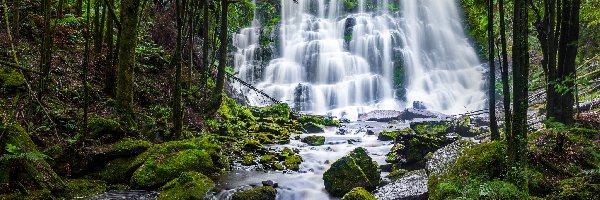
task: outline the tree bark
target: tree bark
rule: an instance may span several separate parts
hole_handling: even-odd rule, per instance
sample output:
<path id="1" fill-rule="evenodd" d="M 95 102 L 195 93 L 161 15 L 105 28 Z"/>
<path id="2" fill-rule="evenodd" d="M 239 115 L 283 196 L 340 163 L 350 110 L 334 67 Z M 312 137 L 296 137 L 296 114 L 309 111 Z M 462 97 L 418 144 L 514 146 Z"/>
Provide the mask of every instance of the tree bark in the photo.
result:
<path id="1" fill-rule="evenodd" d="M 114 97 L 115 93 L 116 72 L 114 62 L 115 59 L 113 35 L 114 35 L 114 28 L 113 21 L 116 19 L 113 19 L 112 15 L 108 15 L 106 23 L 106 30 L 105 39 L 107 46 L 107 53 L 106 61 L 104 91 L 110 96 Z M 113 7 L 106 4 L 113 4 L 115 0 L 109 0 L 105 2 L 105 8 Z"/>
<path id="2" fill-rule="evenodd" d="M 40 94 L 44 94 L 47 90 L 48 78 L 50 70 L 51 63 L 52 57 L 52 44 L 51 21 L 51 10 L 52 12 L 51 4 L 51 0 L 43 0 L 42 4 L 44 11 L 44 24 L 42 40 L 41 50 L 40 71 L 42 74 L 39 80 L 39 90 Z"/>
<path id="3" fill-rule="evenodd" d="M 501 72 L 501 76 L 503 88 L 503 100 L 504 110 L 505 132 L 507 143 L 513 143 L 512 139 L 511 120 L 511 108 L 510 110 L 511 103 L 510 98 L 509 75 L 508 70 L 509 70 L 507 50 L 506 31 L 505 17 L 504 0 L 499 0 L 500 27 L 501 51 L 502 63 Z"/>
<path id="4" fill-rule="evenodd" d="M 557 82 L 562 88 L 562 90 L 557 92 L 558 100 L 560 102 L 554 102 L 557 104 L 561 114 L 557 116 L 556 120 L 571 126 L 574 122 L 573 117 L 574 95 L 575 79 L 575 73 L 576 69 L 575 64 L 577 52 L 579 29 L 579 14 L 580 0 L 563 0 L 563 11 L 561 25 L 561 33 L 558 46 L 558 59 Z"/>
<path id="5" fill-rule="evenodd" d="M 117 85 L 116 98 L 124 112 L 123 118 L 126 123 L 134 124 L 133 117 L 133 90 L 134 84 L 133 80 L 135 63 L 136 63 L 135 56 L 135 49 L 137 45 L 137 38 L 139 15 L 140 0 L 128 0 L 126 1 L 121 1 L 121 20 L 122 26 L 127 28 L 120 30 L 120 40 L 118 56 L 118 66 Z"/>
<path id="6" fill-rule="evenodd" d="M 219 39 L 220 44 L 219 49 L 219 62 L 216 82 L 216 86 L 214 89 L 212 97 L 213 97 L 213 102 L 212 109 L 210 113 L 216 112 L 220 106 L 222 101 L 222 95 L 224 87 L 225 77 L 225 71 L 227 63 L 227 54 L 228 38 L 227 25 L 228 7 L 229 3 L 228 0 L 221 0 L 221 10 L 222 8 L 221 17 L 221 23 Z"/>
<path id="7" fill-rule="evenodd" d="M 495 99 L 495 83 L 496 77 L 495 79 L 494 52 L 494 39 L 493 28 L 493 12 L 494 4 L 493 0 L 488 0 L 488 27 L 487 25 L 488 33 L 488 47 L 489 47 L 488 51 L 489 55 L 488 54 L 489 66 L 489 80 L 488 85 L 489 83 L 488 94 L 489 98 L 488 101 L 490 122 L 491 140 L 499 140 L 500 136 L 498 131 L 498 127 L 496 119 Z"/>
<path id="8" fill-rule="evenodd" d="M 182 86 L 181 82 L 182 70 L 182 28 L 183 26 L 182 21 L 182 17 L 184 9 L 185 0 L 176 0 L 175 7 L 176 5 L 176 27 L 177 31 L 176 48 L 175 54 L 172 59 L 171 65 L 175 68 L 175 80 L 174 93 L 173 108 L 174 138 L 179 138 L 181 135 L 183 123 L 182 98 Z"/>
<path id="9" fill-rule="evenodd" d="M 83 0 L 76 0 L 75 10 L 75 14 L 80 17 L 82 14 Z"/>
<path id="10" fill-rule="evenodd" d="M 207 74 L 209 62 L 209 41 L 210 43 L 209 34 L 210 29 L 209 24 L 209 0 L 204 0 L 203 9 L 203 29 L 202 36 L 203 40 L 202 51 L 202 64 L 200 67 L 200 74 L 202 79 L 203 79 L 207 78 Z"/>
<path id="11" fill-rule="evenodd" d="M 89 107 L 88 94 L 88 85 L 87 80 L 89 66 L 90 62 L 90 29 L 91 25 L 90 20 L 90 15 L 88 14 L 86 18 L 85 42 L 85 49 L 84 62 L 83 66 L 82 82 L 84 94 L 84 102 L 83 125 L 83 135 L 87 135 L 88 127 L 88 111 Z M 90 8 L 91 0 L 88 0 L 86 8 L 86 12 L 90 14 Z M 98 10 L 98 6 L 96 6 L 97 11 Z M 96 20 L 97 18 L 97 12 L 96 14 Z"/>

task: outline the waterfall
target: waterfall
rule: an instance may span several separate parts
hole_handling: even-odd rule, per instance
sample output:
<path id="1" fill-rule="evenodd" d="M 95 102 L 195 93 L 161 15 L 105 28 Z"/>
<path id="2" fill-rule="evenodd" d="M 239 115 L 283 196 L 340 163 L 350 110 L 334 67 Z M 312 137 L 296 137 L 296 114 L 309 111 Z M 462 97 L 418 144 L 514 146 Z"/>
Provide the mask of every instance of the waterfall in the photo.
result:
<path id="1" fill-rule="evenodd" d="M 483 108 L 485 101 L 481 65 L 474 50 L 468 42 L 461 25 L 459 11 L 455 0 L 411 0 L 393 1 L 359 0 L 300 0 L 296 2 L 289 0 L 280 0 L 280 18 L 274 37 L 277 41 L 270 46 L 273 51 L 272 58 L 261 65 L 255 51 L 260 44 L 260 25 L 255 18 L 252 27 L 241 30 L 234 38 L 233 45 L 238 49 L 234 56 L 234 64 L 239 78 L 249 82 L 273 97 L 280 100 L 301 111 L 347 117 L 353 119 L 360 113 L 378 109 L 395 110 L 401 109 L 415 101 L 421 101 L 430 109 L 450 114 L 458 112 Z M 268 102 L 261 102 L 259 94 L 246 93 L 253 106 L 264 106 Z"/>

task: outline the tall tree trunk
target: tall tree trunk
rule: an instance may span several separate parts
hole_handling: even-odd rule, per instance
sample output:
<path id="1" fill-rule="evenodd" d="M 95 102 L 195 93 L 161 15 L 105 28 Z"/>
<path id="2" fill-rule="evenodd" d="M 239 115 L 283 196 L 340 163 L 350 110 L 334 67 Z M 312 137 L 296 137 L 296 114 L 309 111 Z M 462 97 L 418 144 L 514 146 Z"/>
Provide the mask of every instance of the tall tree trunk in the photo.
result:
<path id="1" fill-rule="evenodd" d="M 195 35 L 194 18 L 196 9 L 197 1 L 189 1 L 190 5 L 188 7 L 189 9 L 188 13 L 189 15 L 187 20 L 188 20 L 189 33 L 188 34 L 188 44 L 189 50 L 188 59 L 187 80 L 186 89 L 190 89 L 192 82 L 192 70 L 194 66 L 194 46 L 195 48 L 194 39 Z"/>
<path id="2" fill-rule="evenodd" d="M 78 16 L 81 16 L 82 14 L 83 0 L 76 0 L 75 10 L 75 14 Z"/>
<path id="3" fill-rule="evenodd" d="M 124 112 L 124 121 L 130 125 L 134 125 L 133 116 L 133 90 L 134 84 L 133 80 L 135 63 L 136 63 L 135 54 L 135 49 L 137 45 L 137 38 L 139 15 L 140 0 L 129 0 L 125 1 L 121 1 L 121 8 L 120 12 L 122 27 L 127 27 L 120 30 L 120 40 L 118 56 L 118 66 L 117 85 L 116 98 Z"/>
<path id="4" fill-rule="evenodd" d="M 506 0 L 499 0 L 500 27 L 500 31 L 501 47 L 502 67 L 501 76 L 503 88 L 503 100 L 504 110 L 505 132 L 507 143 L 513 143 L 512 139 L 511 120 L 511 108 L 510 110 L 511 104 L 510 98 L 509 75 L 508 70 L 509 70 L 507 49 L 506 32 L 505 16 L 504 1 Z"/>
<path id="5" fill-rule="evenodd" d="M 579 30 L 579 14 L 580 0 L 563 0 L 563 11 L 561 25 L 561 33 L 558 46 L 558 57 L 557 84 L 560 84 L 561 90 L 556 92 L 560 102 L 555 102 L 560 110 L 560 114 L 556 120 L 569 125 L 573 124 L 573 108 L 574 104 L 575 70 L 576 70 L 575 63 L 576 59 Z"/>
<path id="6" fill-rule="evenodd" d="M 58 6 L 57 10 L 58 12 L 58 16 L 56 17 L 60 18 L 58 19 L 63 18 L 64 12 L 64 6 L 65 0 L 59 0 L 58 2 Z"/>
<path id="7" fill-rule="evenodd" d="M 211 112 L 215 112 L 220 107 L 222 100 L 222 95 L 224 87 L 225 77 L 225 70 L 227 63 L 227 54 L 228 38 L 227 25 L 228 7 L 229 3 L 228 0 L 221 0 L 221 10 L 222 8 L 221 17 L 221 22 L 219 42 L 220 42 L 219 51 L 219 61 L 217 77 L 216 82 L 216 86 L 214 89 L 212 97 L 213 97 L 213 104 Z"/>
<path id="8" fill-rule="evenodd" d="M 12 33 L 13 33 L 14 38 L 18 38 L 20 34 L 20 13 L 21 1 L 17 0 L 18 1 L 14 1 L 13 6 L 13 23 L 12 21 L 13 26 L 12 29 L 13 29 Z M 7 21 L 9 20 L 7 19 L 6 19 Z"/>
<path id="9" fill-rule="evenodd" d="M 115 93 L 116 72 L 114 62 L 115 59 L 113 35 L 114 35 L 114 26 L 113 24 L 115 19 L 111 15 L 107 15 L 105 40 L 107 45 L 107 54 L 106 61 L 104 91 L 110 96 L 114 97 Z M 104 2 L 108 4 L 113 4 L 115 0 L 108 0 Z M 113 6 L 104 5 L 109 9 Z"/>
<path id="10" fill-rule="evenodd" d="M 513 51 L 512 55 L 513 65 L 513 94 L 514 111 L 512 127 L 514 142 L 507 145 L 515 145 L 509 155 L 509 158 L 514 170 L 522 171 L 526 172 L 527 130 L 528 87 L 529 63 L 528 30 L 528 9 L 527 0 L 514 0 L 513 43 Z M 527 189 L 527 177 L 515 177 L 514 183 L 520 188 Z"/>
<path id="11" fill-rule="evenodd" d="M 85 49 L 84 62 L 83 66 L 82 82 L 84 94 L 84 102 L 83 125 L 83 135 L 87 135 L 88 127 L 88 111 L 89 107 L 88 96 L 88 85 L 87 80 L 88 72 L 90 61 L 90 30 L 91 26 L 90 19 L 90 15 L 88 14 L 86 17 L 85 43 Z M 86 8 L 86 13 L 90 13 L 90 10 L 91 0 L 88 0 Z"/>
<path id="12" fill-rule="evenodd" d="M 183 122 L 182 99 L 182 83 L 181 85 L 182 67 L 182 29 L 183 26 L 182 21 L 182 17 L 184 9 L 185 0 L 176 0 L 175 7 L 176 5 L 176 27 L 177 31 L 176 48 L 175 54 L 172 59 L 171 65 L 175 68 L 175 80 L 174 93 L 173 108 L 174 138 L 179 138 L 181 135 Z"/>
<path id="13" fill-rule="evenodd" d="M 203 29 L 202 36 L 203 40 L 202 51 L 202 63 L 199 71 L 200 71 L 201 78 L 203 79 L 207 78 L 207 73 L 209 66 L 209 41 L 210 43 L 209 34 L 210 29 L 209 24 L 209 0 L 204 0 L 203 9 Z"/>
<path id="14" fill-rule="evenodd" d="M 47 90 L 48 78 L 50 70 L 51 63 L 52 57 L 52 50 L 51 52 L 52 44 L 51 21 L 51 0 L 43 0 L 44 18 L 44 24 L 42 40 L 41 51 L 40 72 L 42 72 L 39 82 L 39 90 L 40 94 L 44 94 Z"/>
<path id="15" fill-rule="evenodd" d="M 490 122 L 491 140 L 499 140 L 500 136 L 498 131 L 498 127 L 496 119 L 495 99 L 495 80 L 496 80 L 495 76 L 494 55 L 494 48 L 493 17 L 493 12 L 494 4 L 493 0 L 488 0 L 488 24 L 487 28 L 488 30 L 488 42 L 489 50 L 488 48 L 489 55 L 488 60 L 489 58 L 489 80 L 488 85 L 489 83 L 488 94 L 489 98 L 488 101 Z"/>
<path id="16" fill-rule="evenodd" d="M 104 13 L 101 14 L 101 9 L 102 1 L 104 0 L 95 0 L 94 15 L 94 52 L 98 54 L 99 53 L 101 52 L 102 48 L 102 41 L 103 31 L 104 31 L 102 15 L 104 15 Z"/>

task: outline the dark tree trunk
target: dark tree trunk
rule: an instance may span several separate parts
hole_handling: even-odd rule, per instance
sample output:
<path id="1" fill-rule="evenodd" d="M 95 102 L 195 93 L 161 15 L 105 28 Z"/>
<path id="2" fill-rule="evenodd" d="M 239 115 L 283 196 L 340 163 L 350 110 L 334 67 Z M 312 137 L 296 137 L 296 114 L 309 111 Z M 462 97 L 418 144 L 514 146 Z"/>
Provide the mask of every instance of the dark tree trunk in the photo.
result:
<path id="1" fill-rule="evenodd" d="M 82 14 L 82 12 L 83 0 L 76 0 L 75 9 L 75 13 L 77 16 L 81 16 Z"/>
<path id="2" fill-rule="evenodd" d="M 488 56 L 489 62 L 489 80 L 488 85 L 489 83 L 488 94 L 489 98 L 488 101 L 490 122 L 491 140 L 499 140 L 500 136 L 498 131 L 498 127 L 496 119 L 495 99 L 495 83 L 496 77 L 495 79 L 494 53 L 494 49 L 493 18 L 493 11 L 494 5 L 493 0 L 488 0 L 488 24 L 487 28 L 488 30 L 488 42 L 489 50 L 488 48 L 489 58 Z"/>
<path id="3" fill-rule="evenodd" d="M 203 28 L 202 37 L 203 41 L 202 50 L 202 63 L 200 67 L 200 74 L 202 79 L 203 79 L 207 78 L 207 74 L 209 66 L 209 41 L 210 43 L 209 34 L 209 29 L 210 31 L 209 22 L 209 0 L 204 0 L 203 9 Z"/>
<path id="4" fill-rule="evenodd" d="M 88 111 L 89 107 L 88 96 L 88 85 L 87 80 L 88 72 L 90 61 L 90 30 L 91 26 L 90 19 L 90 15 L 88 14 L 86 18 L 85 42 L 85 51 L 83 67 L 82 82 L 84 94 L 84 102 L 83 125 L 83 135 L 87 135 L 88 127 Z M 91 0 L 88 0 L 86 8 L 86 12 L 90 14 L 90 10 Z"/>
<path id="5" fill-rule="evenodd" d="M 501 47 L 502 67 L 501 76 L 503 88 L 503 100 L 504 110 L 505 132 L 507 143 L 512 143 L 511 120 L 511 108 L 510 110 L 511 105 L 510 94 L 509 79 L 509 75 L 508 71 L 509 69 L 507 49 L 505 16 L 504 0 L 499 0 L 500 27 L 500 31 Z"/>
<path id="6" fill-rule="evenodd" d="M 51 14 L 52 10 L 51 5 L 51 0 L 43 0 L 44 18 L 44 24 L 42 40 L 41 51 L 40 72 L 42 72 L 39 82 L 39 90 L 40 94 L 44 94 L 48 88 L 47 83 L 48 85 L 48 78 L 50 70 L 52 57 L 52 44 L 51 21 Z"/>
<path id="7" fill-rule="evenodd" d="M 120 30 L 119 42 L 118 63 L 117 88 L 116 95 L 117 100 L 121 108 L 124 112 L 123 118 L 126 123 L 134 124 L 133 117 L 133 91 L 134 84 L 133 80 L 135 63 L 135 49 L 137 45 L 137 37 L 139 16 L 140 0 L 129 0 L 125 1 L 121 1 L 121 19 L 122 27 L 128 27 Z"/>
<path id="8" fill-rule="evenodd" d="M 214 89 L 212 97 L 213 97 L 213 104 L 211 112 L 212 113 L 216 112 L 220 106 L 222 101 L 222 95 L 224 87 L 225 77 L 225 70 L 227 63 L 227 54 L 228 38 L 227 25 L 228 7 L 229 3 L 228 0 L 221 0 L 221 22 L 219 42 L 220 42 L 219 51 L 219 60 L 218 71 L 216 81 L 216 86 Z"/>
<path id="9" fill-rule="evenodd" d="M 57 10 L 58 12 L 58 16 L 56 17 L 61 18 L 62 18 L 64 14 L 64 6 L 65 0 L 59 0 L 58 2 L 58 6 Z M 19 2 L 18 0 L 17 2 Z"/>
<path id="10" fill-rule="evenodd" d="M 556 84 L 560 84 L 561 90 L 556 91 L 558 98 L 558 102 L 554 102 L 558 105 L 559 112 L 560 114 L 556 116 L 556 120 L 569 125 L 573 124 L 573 107 L 575 104 L 574 100 L 575 74 L 576 69 L 575 64 L 577 52 L 579 29 L 579 14 L 580 0 L 563 0 L 563 11 L 561 25 L 561 33 L 558 46 L 558 62 L 557 79 Z"/>
<path id="11" fill-rule="evenodd" d="M 21 1 L 17 0 L 18 1 L 14 1 L 13 6 L 14 13 L 13 16 L 13 23 L 12 21 L 13 26 L 12 29 L 13 29 L 12 33 L 13 33 L 14 38 L 18 38 L 20 34 L 20 15 Z M 8 19 L 7 20 L 8 22 Z"/>
<path id="12" fill-rule="evenodd" d="M 184 9 L 185 0 L 176 0 L 175 7 L 176 5 L 176 27 L 177 31 L 176 48 L 175 54 L 172 59 L 171 65 L 175 68 L 175 78 L 174 93 L 173 108 L 174 138 L 179 138 L 181 135 L 183 122 L 182 99 L 182 83 L 181 85 L 182 67 L 182 29 L 183 25 L 182 22 L 182 18 Z"/>
<path id="13" fill-rule="evenodd" d="M 107 47 L 106 60 L 104 91 L 110 96 L 114 97 L 115 93 L 116 74 L 115 65 L 115 59 L 114 42 L 113 38 L 114 32 L 114 20 L 113 16 L 108 14 L 106 24 L 106 30 L 105 39 Z M 114 2 L 113 0 L 105 0 L 105 6 L 109 11 Z"/>
<path id="14" fill-rule="evenodd" d="M 514 165 L 512 169 L 517 171 L 526 170 L 527 134 L 527 119 L 528 97 L 529 54 L 528 39 L 528 7 L 527 0 L 514 0 L 513 43 L 513 51 L 512 55 L 513 65 L 513 94 L 514 112 L 512 126 L 513 143 L 507 145 L 515 145 L 511 148 L 514 152 L 509 152 L 509 162 Z M 513 177 L 517 187 L 522 188 L 526 190 L 527 186 L 527 177 Z"/>

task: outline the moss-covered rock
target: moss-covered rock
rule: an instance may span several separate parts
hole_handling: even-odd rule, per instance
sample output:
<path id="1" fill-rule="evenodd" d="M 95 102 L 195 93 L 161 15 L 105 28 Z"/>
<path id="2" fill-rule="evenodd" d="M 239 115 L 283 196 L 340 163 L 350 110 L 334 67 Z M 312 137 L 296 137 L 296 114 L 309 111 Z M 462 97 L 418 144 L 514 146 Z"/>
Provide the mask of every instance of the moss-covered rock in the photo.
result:
<path id="1" fill-rule="evenodd" d="M 170 181 L 159 190 L 160 194 L 158 198 L 160 200 L 178 199 L 179 200 L 206 199 L 206 193 L 210 191 L 214 187 L 214 183 L 211 179 L 204 175 L 200 173 L 196 172 L 184 172 L 177 178 Z"/>
<path id="2" fill-rule="evenodd" d="M 550 195 L 549 195 L 548 199 L 598 199 L 600 196 L 600 168 L 595 170 L 591 170 L 586 172 L 580 176 L 578 176 L 562 180 L 558 183 L 558 187 L 556 191 Z"/>
<path id="3" fill-rule="evenodd" d="M 147 159 L 142 166 L 135 171 L 131 179 L 131 185 L 135 188 L 156 188 L 177 177 L 183 172 L 190 171 L 198 171 L 210 173 L 214 167 L 211 157 L 205 150 L 192 149 L 188 149 L 179 152 L 155 155 Z"/>
<path id="4" fill-rule="evenodd" d="M 395 139 L 399 133 L 399 131 L 384 131 L 386 132 L 381 132 L 378 136 L 378 140 L 383 141 L 391 141 Z"/>
<path id="5" fill-rule="evenodd" d="M 301 141 L 308 144 L 308 145 L 313 146 L 319 146 L 324 144 L 325 142 L 325 137 L 323 136 L 312 135 L 310 136 L 303 137 Z"/>
<path id="6" fill-rule="evenodd" d="M 332 164 L 331 168 L 324 173 L 323 177 L 325 184 L 325 188 L 332 196 L 342 196 L 351 190 L 356 187 L 362 187 L 368 190 L 374 190 L 379 183 L 380 179 L 380 172 L 377 163 L 370 158 L 364 148 L 356 148 L 346 156 L 342 157 Z"/>
<path id="7" fill-rule="evenodd" d="M 141 153 L 148 149 L 152 144 L 151 142 L 143 140 L 138 140 L 126 138 L 127 139 L 123 139 L 112 145 L 112 149 L 107 153 L 110 155 L 136 155 Z"/>
<path id="8" fill-rule="evenodd" d="M 23 75 L 16 70 L 8 68 L 2 67 L 4 68 L 0 68 L 0 83 L 2 87 L 9 88 L 15 88 L 23 86 L 25 83 L 25 79 Z"/>
<path id="9" fill-rule="evenodd" d="M 262 186 L 264 187 L 259 187 L 248 190 L 237 192 L 232 196 L 232 200 L 274 200 L 276 197 L 277 192 L 276 191 L 273 187 L 269 186 Z"/>
<path id="10" fill-rule="evenodd" d="M 299 171 L 299 167 L 302 161 L 302 157 L 298 155 L 292 155 L 287 157 L 286 157 L 284 161 L 283 160 L 283 165 L 288 169 L 297 171 L 298 169 Z"/>
<path id="11" fill-rule="evenodd" d="M 131 164 L 135 158 L 119 158 L 114 160 L 109 161 L 103 168 L 93 174 L 94 178 L 105 181 L 108 183 L 127 183 L 130 179 L 135 169 L 132 169 Z"/>
<path id="12" fill-rule="evenodd" d="M 358 187 L 351 190 L 351 191 L 347 193 L 343 196 L 342 200 L 376 200 L 376 198 L 370 193 L 363 188 L 362 187 Z"/>
<path id="13" fill-rule="evenodd" d="M 72 199 L 82 197 L 86 197 L 105 192 L 107 187 L 105 182 L 99 180 L 79 179 L 71 179 L 65 181 L 65 189 L 62 196 L 67 199 Z"/>
<path id="14" fill-rule="evenodd" d="M 324 132 L 324 128 L 320 125 L 312 122 L 306 122 L 308 123 L 304 123 L 302 127 L 305 133 L 319 133 Z"/>
<path id="15" fill-rule="evenodd" d="M 89 120 L 89 128 L 88 134 L 84 135 L 84 139 L 95 140 L 99 139 L 105 141 L 115 140 L 120 138 L 124 136 L 125 132 L 121 126 L 119 122 L 113 119 L 100 117 L 95 117 Z"/>
<path id="16" fill-rule="evenodd" d="M 448 138 L 443 135 L 428 131 L 420 130 L 424 133 L 416 134 L 412 133 L 409 129 L 405 129 L 397 134 L 395 142 L 396 143 L 388 155 L 386 159 L 387 162 L 400 164 L 411 169 L 424 168 L 426 155 L 450 143 L 455 139 Z"/>

